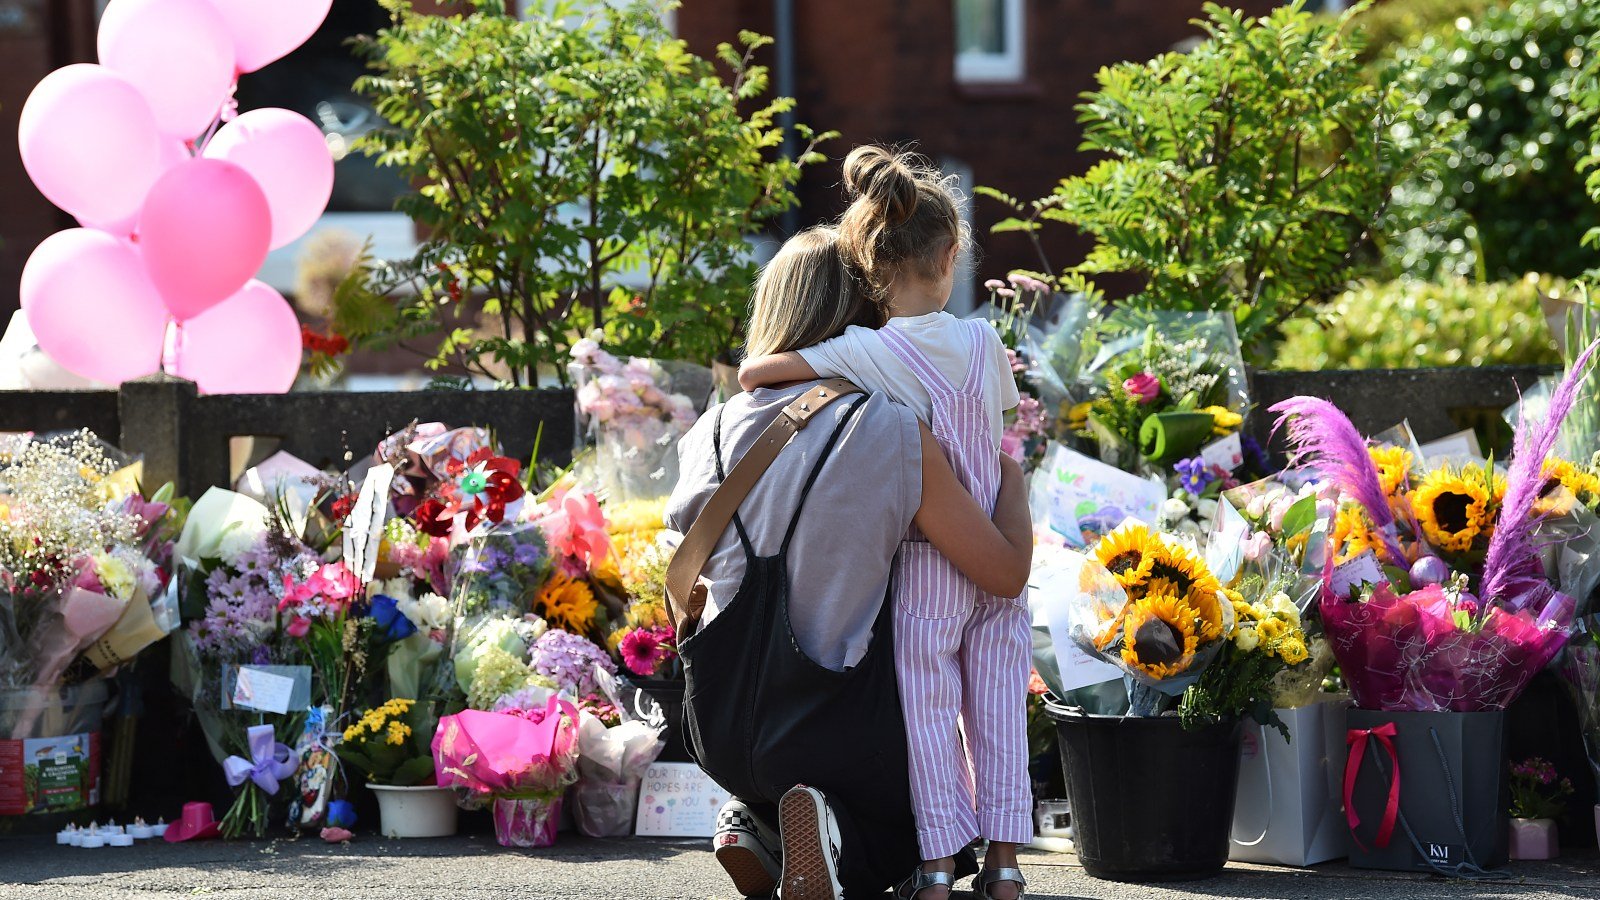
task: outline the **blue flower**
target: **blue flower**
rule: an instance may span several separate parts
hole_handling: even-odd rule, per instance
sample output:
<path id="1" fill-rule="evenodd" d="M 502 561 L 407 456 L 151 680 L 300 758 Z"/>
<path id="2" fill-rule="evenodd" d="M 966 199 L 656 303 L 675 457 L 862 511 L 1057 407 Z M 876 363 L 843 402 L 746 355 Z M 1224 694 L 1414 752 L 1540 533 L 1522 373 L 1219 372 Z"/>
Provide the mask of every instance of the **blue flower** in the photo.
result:
<path id="1" fill-rule="evenodd" d="M 327 813 L 327 826 L 348 829 L 356 825 L 357 817 L 355 809 L 350 801 L 343 799 L 336 799 L 329 803 Z"/>
<path id="2" fill-rule="evenodd" d="M 1200 495 L 1207 485 L 1217 479 L 1202 456 L 1178 461 L 1174 466 L 1180 477 L 1180 484 L 1183 489 L 1196 496 Z"/>
<path id="3" fill-rule="evenodd" d="M 372 599 L 370 613 L 375 623 L 388 641 L 399 641 L 417 632 L 416 626 L 404 615 L 399 610 L 395 599 L 385 595 L 378 595 Z"/>

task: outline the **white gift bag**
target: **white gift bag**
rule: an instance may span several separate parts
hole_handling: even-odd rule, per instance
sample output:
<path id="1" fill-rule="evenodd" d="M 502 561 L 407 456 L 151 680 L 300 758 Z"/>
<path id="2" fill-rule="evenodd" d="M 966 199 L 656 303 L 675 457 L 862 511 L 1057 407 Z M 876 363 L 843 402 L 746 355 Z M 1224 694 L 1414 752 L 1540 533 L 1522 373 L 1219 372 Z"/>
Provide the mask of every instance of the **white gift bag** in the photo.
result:
<path id="1" fill-rule="evenodd" d="M 1340 697 L 1298 708 L 1275 710 L 1288 728 L 1291 740 L 1287 742 L 1277 730 L 1246 721 L 1242 738 L 1238 789 L 1230 847 L 1230 860 L 1302 867 L 1348 856 L 1347 830 L 1342 811 L 1341 786 L 1346 755 L 1345 728 L 1346 699 Z"/>

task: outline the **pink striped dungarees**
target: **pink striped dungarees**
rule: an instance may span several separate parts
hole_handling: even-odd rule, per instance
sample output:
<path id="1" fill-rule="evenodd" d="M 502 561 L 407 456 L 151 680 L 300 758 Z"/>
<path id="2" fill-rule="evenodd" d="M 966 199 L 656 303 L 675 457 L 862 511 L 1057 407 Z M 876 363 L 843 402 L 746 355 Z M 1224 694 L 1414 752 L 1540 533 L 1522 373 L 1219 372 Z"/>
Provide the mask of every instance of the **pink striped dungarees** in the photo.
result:
<path id="1" fill-rule="evenodd" d="M 1024 598 L 1001 598 L 983 593 L 917 532 L 901 545 L 896 583 L 895 656 L 909 749 L 912 797 L 922 857 L 927 861 L 951 856 L 980 835 L 992 841 L 1028 843 L 1033 835 L 1025 707 L 1030 670 L 1031 638 Z M 998 449 L 984 395 L 987 322 L 973 321 L 971 364 L 961 387 L 953 386 L 919 349 L 891 324 L 877 331 L 888 348 L 917 376 L 933 400 L 930 428 L 962 484 L 991 515 L 1000 485 Z"/>

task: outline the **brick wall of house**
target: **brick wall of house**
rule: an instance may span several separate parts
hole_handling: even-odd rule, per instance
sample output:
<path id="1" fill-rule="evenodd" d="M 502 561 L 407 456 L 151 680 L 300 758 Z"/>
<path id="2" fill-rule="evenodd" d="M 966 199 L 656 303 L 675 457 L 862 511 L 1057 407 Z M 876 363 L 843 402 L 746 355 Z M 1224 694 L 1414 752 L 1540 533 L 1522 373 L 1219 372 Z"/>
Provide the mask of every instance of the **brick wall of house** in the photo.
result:
<path id="1" fill-rule="evenodd" d="M 837 162 L 852 146 L 866 142 L 910 142 L 934 160 L 956 159 L 972 169 L 974 181 L 1025 199 L 1043 196 L 1062 177 L 1086 170 L 1093 160 L 1077 150 L 1082 138 L 1073 108 L 1082 92 L 1093 88 L 1096 70 L 1121 60 L 1149 58 L 1198 33 L 1188 22 L 1201 14 L 1202 0 L 1026 0 L 1026 75 L 1020 85 L 964 87 L 953 77 L 954 5 L 950 0 L 795 0 L 798 119 L 817 128 L 839 130 L 844 136 L 826 149 L 835 162 L 807 176 L 801 192 L 806 223 L 827 219 L 843 210 Z M 687 0 L 677 15 L 677 30 L 699 54 L 709 53 L 719 41 L 733 41 L 742 27 L 772 33 L 772 0 Z M 987 227 L 1004 214 L 997 203 L 979 199 L 974 207 L 976 232 L 985 248 L 978 270 L 985 278 L 1017 267 L 1038 268 L 1037 258 L 1021 235 L 989 236 Z M 1057 269 L 1078 261 L 1088 244 L 1064 226 L 1054 224 L 1045 233 L 1046 254 Z M 1234 4 L 1255 15 L 1276 6 L 1271 0 L 1237 0 Z"/>

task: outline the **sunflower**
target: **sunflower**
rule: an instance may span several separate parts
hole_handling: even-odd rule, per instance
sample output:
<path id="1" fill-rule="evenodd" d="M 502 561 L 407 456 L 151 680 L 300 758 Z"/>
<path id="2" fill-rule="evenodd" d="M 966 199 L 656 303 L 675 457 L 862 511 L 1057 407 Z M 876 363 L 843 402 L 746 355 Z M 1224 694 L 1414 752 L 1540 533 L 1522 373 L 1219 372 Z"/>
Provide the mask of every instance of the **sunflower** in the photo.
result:
<path id="1" fill-rule="evenodd" d="M 1413 509 L 1424 538 L 1437 549 L 1452 552 L 1468 552 L 1472 547 L 1474 540 L 1492 529 L 1491 495 L 1494 486 L 1477 477 L 1469 477 L 1445 467 L 1427 473 L 1413 493 Z"/>
<path id="2" fill-rule="evenodd" d="M 1163 579 L 1175 586 L 1177 596 L 1195 610 L 1205 613 L 1218 609 L 1217 596 L 1222 586 L 1199 556 L 1184 546 L 1157 541 L 1150 571 L 1150 579 Z M 1220 625 L 1220 611 L 1216 611 L 1216 619 Z"/>
<path id="3" fill-rule="evenodd" d="M 1373 446 L 1368 448 L 1368 452 L 1378 473 L 1380 485 L 1385 495 L 1393 502 L 1398 498 L 1408 481 L 1413 458 L 1411 453 L 1403 448 L 1394 446 Z"/>
<path id="4" fill-rule="evenodd" d="M 587 583 L 574 579 L 562 572 L 555 572 L 539 590 L 535 598 L 536 605 L 541 615 L 553 626 L 575 634 L 584 634 L 592 624 L 598 608 L 592 589 Z"/>
<path id="5" fill-rule="evenodd" d="M 1541 515 L 1563 515 L 1570 512 L 1575 504 L 1592 505 L 1600 498 L 1600 477 L 1591 471 L 1559 458 L 1552 458 L 1545 462 L 1543 470 L 1545 481 L 1542 487 L 1536 511 Z"/>
<path id="6" fill-rule="evenodd" d="M 1195 630 L 1196 613 L 1179 598 L 1170 594 L 1156 595 L 1152 594 L 1132 604 L 1125 620 L 1122 659 L 1131 668 L 1153 679 L 1162 679 L 1183 673 L 1193 662 L 1199 640 Z"/>
<path id="7" fill-rule="evenodd" d="M 1120 584 L 1129 589 L 1140 587 L 1152 571 L 1156 555 L 1162 551 L 1163 545 L 1160 538 L 1143 525 L 1129 524 L 1118 528 L 1103 537 L 1096 543 L 1093 553 L 1094 558 L 1115 576 Z"/>

